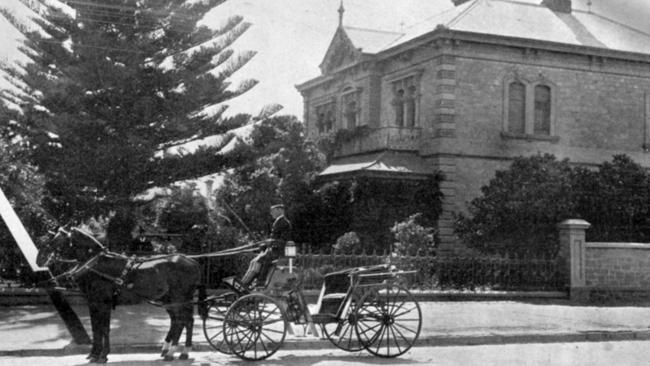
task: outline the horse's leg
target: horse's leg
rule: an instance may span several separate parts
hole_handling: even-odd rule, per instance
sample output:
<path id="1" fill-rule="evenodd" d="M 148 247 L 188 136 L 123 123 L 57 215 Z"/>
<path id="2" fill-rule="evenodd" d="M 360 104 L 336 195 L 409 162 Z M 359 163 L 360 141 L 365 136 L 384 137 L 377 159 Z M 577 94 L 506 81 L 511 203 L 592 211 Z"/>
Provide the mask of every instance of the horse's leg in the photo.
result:
<path id="1" fill-rule="evenodd" d="M 178 359 L 187 360 L 189 357 L 189 352 L 191 351 L 192 347 L 193 323 L 194 323 L 193 312 L 193 304 L 187 305 L 187 304 L 183 306 L 182 313 L 183 322 L 186 334 L 186 340 L 185 345 Z M 188 300 L 191 301 L 192 297 Z"/>
<path id="2" fill-rule="evenodd" d="M 100 315 L 100 324 L 99 322 L 100 330 L 99 332 L 101 337 L 101 351 L 97 358 L 95 362 L 100 363 L 107 363 L 107 356 L 110 352 L 110 340 L 109 336 L 110 332 L 110 322 L 111 314 L 112 302 L 101 302 Z"/>
<path id="3" fill-rule="evenodd" d="M 178 341 L 182 332 L 183 328 L 182 322 L 179 315 L 179 311 L 177 307 L 173 307 L 175 308 L 170 308 L 170 312 L 173 313 L 172 318 L 172 323 L 170 331 L 170 335 L 171 345 L 169 350 L 164 358 L 165 361 L 170 361 L 174 359 L 174 354 L 178 348 Z"/>
<path id="4" fill-rule="evenodd" d="M 91 323 L 92 341 L 92 346 L 90 352 L 86 358 L 90 360 L 96 359 L 98 357 L 101 347 L 100 343 L 101 339 L 99 335 L 99 329 L 100 329 L 98 324 L 99 320 L 99 314 L 96 308 L 97 305 L 89 302 L 88 304 Z"/>
<path id="5" fill-rule="evenodd" d="M 161 357 L 165 357 L 168 353 L 170 349 L 172 341 L 172 332 L 175 320 L 174 315 L 174 314 L 169 308 L 165 308 L 170 318 L 170 327 L 167 333 L 163 343 L 161 353 Z"/>

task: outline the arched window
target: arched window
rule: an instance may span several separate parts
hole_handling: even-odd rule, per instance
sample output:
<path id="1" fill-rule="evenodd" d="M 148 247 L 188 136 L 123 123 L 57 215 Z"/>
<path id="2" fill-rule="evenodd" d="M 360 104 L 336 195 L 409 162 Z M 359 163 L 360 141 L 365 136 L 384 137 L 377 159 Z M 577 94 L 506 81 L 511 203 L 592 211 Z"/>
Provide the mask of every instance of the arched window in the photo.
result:
<path id="1" fill-rule="evenodd" d="M 534 134 L 546 135 L 550 135 L 551 111 L 551 88 L 545 85 L 536 85 L 534 92 L 534 126 L 533 130 Z"/>
<path id="2" fill-rule="evenodd" d="M 320 133 L 324 133 L 325 131 L 325 115 L 324 111 L 321 111 L 317 113 L 317 124 L 318 132 Z"/>
<path id="3" fill-rule="evenodd" d="M 335 120 L 334 116 L 334 112 L 332 108 L 330 108 L 327 112 L 327 114 L 325 124 L 326 131 L 328 131 L 328 132 L 332 130 Z"/>
<path id="4" fill-rule="evenodd" d="M 395 109 L 395 122 L 396 126 L 400 127 L 404 127 L 404 89 L 397 89 L 395 93 L 394 107 Z"/>
<path id="5" fill-rule="evenodd" d="M 508 94 L 508 132 L 519 134 L 525 134 L 526 107 L 526 88 L 524 84 L 518 81 L 509 83 Z"/>
<path id="6" fill-rule="evenodd" d="M 559 137 L 555 135 L 555 105 L 556 101 L 555 95 L 557 86 L 541 74 L 531 78 L 525 78 L 515 75 L 507 76 L 504 80 L 504 91 L 503 136 L 507 138 L 523 138 L 533 140 L 558 141 Z"/>
<path id="7" fill-rule="evenodd" d="M 335 102 L 329 102 L 331 103 L 322 104 L 315 107 L 316 117 L 316 124 L 319 134 L 330 132 L 333 128 L 336 122 L 335 113 Z"/>
<path id="8" fill-rule="evenodd" d="M 352 100 L 353 101 L 348 101 L 345 106 L 345 118 L 347 123 L 347 127 L 351 129 L 352 128 L 356 127 L 357 123 L 357 108 L 356 101 Z"/>
<path id="9" fill-rule="evenodd" d="M 359 101 L 360 95 L 360 91 L 358 88 L 357 90 L 350 88 L 344 92 L 341 98 L 341 112 L 342 118 L 345 123 L 344 127 L 351 129 L 357 127 L 360 123 L 360 105 Z"/>
<path id="10" fill-rule="evenodd" d="M 418 92 L 417 79 L 413 76 L 409 76 L 392 83 L 393 95 L 393 105 L 395 113 L 395 125 L 399 127 L 415 127 L 417 123 L 417 116 L 418 112 L 417 108 L 418 98 Z"/>
<path id="11" fill-rule="evenodd" d="M 416 111 L 416 89 L 414 85 L 410 85 L 407 90 L 408 92 L 406 96 L 405 105 L 405 123 L 407 127 L 414 127 L 416 118 L 415 119 Z"/>

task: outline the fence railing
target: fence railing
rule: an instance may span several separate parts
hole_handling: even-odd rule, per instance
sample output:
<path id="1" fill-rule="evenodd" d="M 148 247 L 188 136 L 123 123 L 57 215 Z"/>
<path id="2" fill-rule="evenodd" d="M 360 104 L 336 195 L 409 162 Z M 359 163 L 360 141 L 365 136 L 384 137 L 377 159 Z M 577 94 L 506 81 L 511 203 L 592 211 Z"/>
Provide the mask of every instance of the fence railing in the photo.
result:
<path id="1" fill-rule="evenodd" d="M 391 263 L 404 270 L 415 270 L 416 274 L 407 279 L 412 288 L 447 290 L 485 290 L 508 291 L 565 291 L 566 282 L 561 272 L 559 262 L 553 257 L 503 256 L 462 256 L 458 257 L 446 256 L 390 256 L 385 253 L 360 254 L 356 255 L 304 253 L 297 256 L 294 264 L 302 271 L 304 289 L 320 289 L 325 274 L 346 268 L 368 266 L 384 263 Z M 233 271 L 240 275 L 246 270 L 250 257 L 227 257 L 209 261 L 206 268 L 208 285 L 218 287 L 220 279 L 228 275 L 233 275 Z"/>
<path id="2" fill-rule="evenodd" d="M 559 262 L 553 257 L 485 256 L 462 256 L 458 257 L 442 256 L 393 256 L 373 254 L 350 255 L 324 254 L 304 254 L 297 257 L 297 265 L 302 269 L 305 276 L 305 288 L 318 287 L 322 284 L 322 276 L 326 273 L 346 268 L 386 263 L 394 264 L 401 269 L 417 271 L 410 279 L 411 286 L 420 288 L 435 289 L 475 290 L 480 289 L 511 291 L 546 291 L 564 290 L 565 281 L 560 270 Z"/>

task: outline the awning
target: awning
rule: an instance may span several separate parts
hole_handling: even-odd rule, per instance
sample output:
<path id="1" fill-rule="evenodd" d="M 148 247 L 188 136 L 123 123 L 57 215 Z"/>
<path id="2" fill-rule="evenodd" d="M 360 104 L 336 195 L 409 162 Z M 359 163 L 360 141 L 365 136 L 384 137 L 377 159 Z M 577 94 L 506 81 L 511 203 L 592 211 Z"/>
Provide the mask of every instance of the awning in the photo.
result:
<path id="1" fill-rule="evenodd" d="M 330 179 L 349 178 L 363 176 L 408 179 L 424 179 L 432 175 L 432 170 L 424 161 L 421 157 L 413 153 L 389 151 L 385 151 L 379 153 L 351 156 L 338 159 L 333 162 L 319 174 L 319 178 L 324 179 Z"/>

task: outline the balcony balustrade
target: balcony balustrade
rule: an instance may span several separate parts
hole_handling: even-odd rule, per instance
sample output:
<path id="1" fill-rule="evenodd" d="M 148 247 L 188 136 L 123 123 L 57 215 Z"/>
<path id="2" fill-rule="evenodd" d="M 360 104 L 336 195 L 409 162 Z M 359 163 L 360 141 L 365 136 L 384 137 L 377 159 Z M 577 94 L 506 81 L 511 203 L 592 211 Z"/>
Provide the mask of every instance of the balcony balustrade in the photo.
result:
<path id="1" fill-rule="evenodd" d="M 388 127 L 381 127 L 377 128 L 369 128 L 366 133 L 361 134 L 341 143 L 338 149 L 334 154 L 335 157 L 339 157 L 373 151 L 388 149 L 406 151 L 418 151 L 422 132 L 422 128 Z"/>

